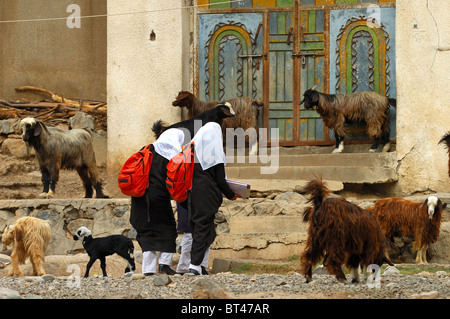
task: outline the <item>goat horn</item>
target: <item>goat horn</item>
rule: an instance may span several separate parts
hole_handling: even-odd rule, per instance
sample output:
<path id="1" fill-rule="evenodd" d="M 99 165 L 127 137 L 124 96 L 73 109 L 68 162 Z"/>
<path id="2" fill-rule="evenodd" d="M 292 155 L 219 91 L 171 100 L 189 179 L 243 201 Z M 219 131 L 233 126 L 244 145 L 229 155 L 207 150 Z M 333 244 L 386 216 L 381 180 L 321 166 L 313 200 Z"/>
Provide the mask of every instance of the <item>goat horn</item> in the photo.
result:
<path id="1" fill-rule="evenodd" d="M 312 86 L 310 90 L 316 90 L 317 89 L 317 85 L 314 85 L 313 88 Z"/>

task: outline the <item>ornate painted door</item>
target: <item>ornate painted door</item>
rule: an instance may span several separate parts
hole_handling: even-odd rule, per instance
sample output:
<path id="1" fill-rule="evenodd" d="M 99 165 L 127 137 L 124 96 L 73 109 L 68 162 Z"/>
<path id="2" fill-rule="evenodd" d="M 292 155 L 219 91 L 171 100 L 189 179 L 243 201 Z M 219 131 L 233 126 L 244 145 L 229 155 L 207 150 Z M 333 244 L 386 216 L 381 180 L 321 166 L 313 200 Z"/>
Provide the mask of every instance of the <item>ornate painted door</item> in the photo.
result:
<path id="1" fill-rule="evenodd" d="M 199 16 L 199 98 L 205 100 L 223 100 L 235 97 L 248 96 L 255 98 L 262 96 L 262 71 L 263 67 L 262 54 L 262 13 L 236 13 L 234 14 L 207 14 Z"/>
<path id="2" fill-rule="evenodd" d="M 239 2 L 231 2 L 211 0 L 197 0 L 198 4 L 204 6 L 198 15 L 198 96 L 205 100 L 221 100 L 238 96 L 249 96 L 264 100 L 264 108 L 260 113 L 260 127 L 279 129 L 280 145 L 316 145 L 333 144 L 333 132 L 326 127 L 317 112 L 300 108 L 299 103 L 305 91 L 315 85 L 321 93 L 348 93 L 365 90 L 370 90 L 395 98 L 395 0 L 247 0 Z M 367 137 L 359 126 L 349 126 L 349 139 L 366 141 Z M 391 109 L 391 138 L 395 137 L 395 109 Z"/>

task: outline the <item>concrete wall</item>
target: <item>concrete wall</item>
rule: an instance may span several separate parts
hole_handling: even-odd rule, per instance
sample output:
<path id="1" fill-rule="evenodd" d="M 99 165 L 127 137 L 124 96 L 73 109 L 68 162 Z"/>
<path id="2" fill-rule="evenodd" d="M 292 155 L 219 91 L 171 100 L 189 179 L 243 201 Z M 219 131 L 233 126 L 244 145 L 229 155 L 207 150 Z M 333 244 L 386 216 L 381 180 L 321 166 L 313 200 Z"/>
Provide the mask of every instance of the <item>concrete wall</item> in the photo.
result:
<path id="1" fill-rule="evenodd" d="M 178 122 L 181 118 L 180 109 L 172 106 L 172 102 L 183 87 L 189 88 L 189 54 L 188 49 L 190 25 L 190 13 L 187 9 L 165 10 L 164 9 L 180 8 L 185 5 L 185 1 L 179 0 L 155 1 L 134 1 L 108 0 L 108 14 L 113 15 L 128 12 L 149 12 L 137 14 L 110 16 L 108 20 L 107 73 L 108 109 L 108 158 L 107 162 L 108 178 L 108 192 L 112 195 L 121 195 L 116 184 L 117 173 L 126 159 L 144 145 L 155 141 L 151 128 L 154 121 L 162 119 L 170 123 Z M 153 30 L 156 38 L 152 41 L 150 36 Z"/>
<path id="2" fill-rule="evenodd" d="M 51 21 L 4 23 L 0 24 L 0 99 L 13 100 L 21 98 L 27 98 L 34 101 L 50 97 L 24 93 L 16 93 L 14 88 L 25 85 L 31 85 L 46 88 L 65 97 L 101 100 L 106 101 L 106 18 L 81 19 L 81 28 L 67 28 L 66 19 Z M 81 10 L 81 15 L 94 15 L 106 13 L 106 0 L 61 0 L 57 1 L 47 0 L 34 1 L 24 0 L 1 0 L 0 5 L 0 20 L 16 20 L 59 17 L 66 18 L 70 16 L 71 12 L 67 13 L 67 7 L 71 4 L 78 4 Z"/>
<path id="3" fill-rule="evenodd" d="M 397 14 L 396 21 L 397 107 L 397 151 L 400 162 L 398 187 L 405 193 L 430 189 L 436 191 L 450 192 L 450 185 L 447 170 L 448 156 L 445 148 L 437 143 L 445 132 L 450 130 L 450 118 L 449 114 L 450 96 L 447 92 L 450 81 L 450 23 L 448 18 L 450 10 L 450 1 L 444 0 L 397 0 L 396 6 Z"/>

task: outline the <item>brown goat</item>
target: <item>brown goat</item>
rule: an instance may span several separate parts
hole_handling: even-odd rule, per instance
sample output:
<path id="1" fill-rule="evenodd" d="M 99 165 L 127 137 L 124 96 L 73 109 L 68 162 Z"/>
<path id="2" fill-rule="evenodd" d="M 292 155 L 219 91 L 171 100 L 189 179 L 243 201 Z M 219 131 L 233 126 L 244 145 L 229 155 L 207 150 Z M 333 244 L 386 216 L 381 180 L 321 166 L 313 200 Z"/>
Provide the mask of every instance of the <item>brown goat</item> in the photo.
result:
<path id="1" fill-rule="evenodd" d="M 7 226 L 4 231 L 2 238 L 3 244 L 8 245 L 13 244 L 13 249 L 11 256 L 12 265 L 13 269 L 9 272 L 9 276 L 15 275 L 20 277 L 23 276 L 19 268 L 19 264 L 24 264 L 28 256 L 33 267 L 33 275 L 41 276 L 45 274 L 45 272 L 41 265 L 45 258 L 45 251 L 49 243 L 51 235 L 51 230 L 50 226 L 46 221 L 33 217 L 25 217 L 19 218 L 13 226 Z"/>
<path id="2" fill-rule="evenodd" d="M 338 94 L 334 95 L 317 92 L 314 87 L 304 92 L 304 98 L 300 104 L 305 103 L 305 109 L 311 109 L 315 107 L 327 127 L 334 130 L 336 141 L 336 148 L 332 153 L 339 153 L 343 151 L 343 140 L 347 133 L 344 126 L 347 122 L 366 122 L 368 136 L 374 140 L 369 152 L 375 152 L 380 142 L 384 143 L 383 152 L 388 152 L 390 147 L 389 138 L 389 104 L 396 106 L 396 100 L 382 96 L 374 92 L 357 92 L 350 94 Z"/>
<path id="3" fill-rule="evenodd" d="M 394 237 L 414 237 L 414 242 L 413 249 L 417 250 L 416 263 L 428 263 L 426 255 L 429 245 L 437 241 L 439 235 L 442 212 L 445 208 L 447 204 L 443 204 L 436 196 L 432 195 L 427 198 L 424 202 L 417 202 L 397 197 L 387 198 L 376 201 L 373 207 L 369 208 L 376 216 L 379 224 L 388 239 L 392 242 Z"/>
<path id="4" fill-rule="evenodd" d="M 258 125 L 259 107 L 263 106 L 263 103 L 258 99 L 255 100 L 249 97 L 238 97 L 224 101 L 225 102 L 229 102 L 235 114 L 234 117 L 224 119 L 222 126 L 224 135 L 226 132 L 226 128 L 232 128 L 234 129 L 241 128 L 249 133 L 249 144 L 251 148 L 250 153 L 251 154 L 255 155 L 257 151 L 257 139 Z M 193 94 L 187 91 L 180 91 L 175 101 L 171 102 L 173 106 L 177 106 L 181 108 L 186 107 L 188 111 L 187 117 L 189 119 L 205 111 L 213 108 L 222 102 L 216 101 L 202 101 Z M 246 131 L 250 128 L 254 128 L 254 132 Z"/>
<path id="5" fill-rule="evenodd" d="M 449 158 L 448 161 L 448 174 L 450 178 L 450 132 L 449 132 L 445 134 L 439 142 L 440 143 L 444 143 L 444 144 L 447 148 Z"/>
<path id="6" fill-rule="evenodd" d="M 26 118 L 21 120 L 20 125 L 22 132 L 22 138 L 27 144 L 32 146 L 36 153 L 42 175 L 42 181 L 44 186 L 43 193 L 39 195 L 42 198 L 52 198 L 55 193 L 56 183 L 58 182 L 60 169 L 75 169 L 82 180 L 85 190 L 85 197 L 90 199 L 93 195 L 93 187 L 96 189 L 96 198 L 105 198 L 102 189 L 102 184 L 99 178 L 99 173 L 96 164 L 95 155 L 90 134 L 86 131 L 82 129 L 76 129 L 65 131 L 52 127 L 48 127 L 42 122 L 33 118 Z"/>
<path id="7" fill-rule="evenodd" d="M 345 276 L 340 265 L 345 265 L 349 268 L 352 282 L 359 282 L 358 266 L 365 268 L 373 263 L 380 266 L 385 262 L 392 265 L 386 253 L 387 242 L 377 221 L 373 214 L 342 198 L 326 198 L 330 192 L 321 180 L 316 179 L 309 182 L 302 191 L 311 196 L 309 202 L 313 204 L 304 211 L 304 221 L 309 222 L 308 235 L 305 250 L 301 257 L 301 267 L 308 283 L 312 280 L 312 267 L 322 259 L 324 265 L 330 274 L 334 274 L 339 281 L 345 281 Z"/>

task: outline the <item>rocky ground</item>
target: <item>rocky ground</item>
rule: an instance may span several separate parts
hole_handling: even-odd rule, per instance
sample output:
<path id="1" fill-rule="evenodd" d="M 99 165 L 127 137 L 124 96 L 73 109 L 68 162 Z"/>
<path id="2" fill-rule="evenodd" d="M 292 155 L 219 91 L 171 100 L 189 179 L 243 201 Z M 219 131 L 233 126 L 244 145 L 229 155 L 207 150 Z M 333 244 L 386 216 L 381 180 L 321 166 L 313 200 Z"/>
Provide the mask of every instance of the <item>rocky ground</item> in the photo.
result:
<path id="1" fill-rule="evenodd" d="M 414 275 L 407 275 L 398 273 L 395 268 L 388 268 L 381 276 L 380 287 L 371 287 L 363 280 L 356 284 L 338 282 L 333 276 L 321 274 L 313 275 L 313 282 L 306 284 L 303 276 L 298 273 L 291 273 L 286 275 L 270 274 L 240 274 L 222 273 L 206 276 L 182 276 L 178 275 L 170 276 L 164 275 L 144 276 L 140 274 L 128 275 L 117 277 L 92 277 L 88 278 L 70 277 L 56 277 L 52 275 L 45 275 L 41 277 L 23 277 L 19 278 L 7 277 L 0 277 L 0 297 L 5 298 L 44 299 L 188 299 L 192 298 L 209 299 L 324 299 L 450 299 L 450 272 L 438 271 L 434 273 L 424 272 Z"/>

